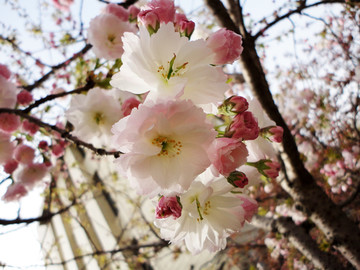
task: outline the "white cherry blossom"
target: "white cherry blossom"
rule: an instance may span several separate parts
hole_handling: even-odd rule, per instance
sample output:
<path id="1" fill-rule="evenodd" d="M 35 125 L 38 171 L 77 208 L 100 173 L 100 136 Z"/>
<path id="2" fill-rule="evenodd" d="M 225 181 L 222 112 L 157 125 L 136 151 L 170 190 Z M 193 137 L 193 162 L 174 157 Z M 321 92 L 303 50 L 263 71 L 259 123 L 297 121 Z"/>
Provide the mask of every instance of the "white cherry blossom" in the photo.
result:
<path id="1" fill-rule="evenodd" d="M 214 56 L 211 49 L 207 48 L 205 40 L 200 39 L 191 42 L 187 37 L 181 37 L 179 33 L 175 31 L 173 23 L 162 24 L 157 32 L 151 35 L 149 33 L 144 26 L 140 26 L 140 35 L 138 36 L 132 33 L 125 33 L 123 38 L 124 48 L 124 53 L 122 58 L 123 64 L 119 72 L 112 77 L 111 84 L 116 87 L 138 94 L 150 91 L 146 100 L 172 99 L 176 98 L 185 99 L 190 99 L 195 105 L 202 105 L 219 102 L 223 99 L 223 93 L 230 88 L 226 83 L 226 77 L 221 69 L 210 65 Z"/>

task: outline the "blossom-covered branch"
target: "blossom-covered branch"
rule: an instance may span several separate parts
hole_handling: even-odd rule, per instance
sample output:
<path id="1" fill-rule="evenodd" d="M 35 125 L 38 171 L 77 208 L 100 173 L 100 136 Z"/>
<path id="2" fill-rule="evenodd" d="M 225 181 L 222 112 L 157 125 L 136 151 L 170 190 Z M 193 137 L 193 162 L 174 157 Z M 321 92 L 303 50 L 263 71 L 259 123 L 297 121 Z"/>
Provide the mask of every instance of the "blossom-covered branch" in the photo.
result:
<path id="1" fill-rule="evenodd" d="M 119 151 L 108 151 L 104 149 L 95 147 L 91 144 L 78 139 L 77 137 L 72 135 L 67 131 L 55 125 L 52 125 L 44 122 L 39 119 L 29 115 L 23 111 L 21 110 L 16 109 L 12 109 L 0 108 L 0 113 L 5 113 L 14 114 L 26 119 L 40 127 L 42 127 L 49 130 L 54 131 L 60 134 L 62 138 L 66 139 L 70 141 L 79 146 L 82 146 L 89 149 L 95 153 L 99 155 L 111 155 L 115 157 L 118 157 L 123 153 Z"/>

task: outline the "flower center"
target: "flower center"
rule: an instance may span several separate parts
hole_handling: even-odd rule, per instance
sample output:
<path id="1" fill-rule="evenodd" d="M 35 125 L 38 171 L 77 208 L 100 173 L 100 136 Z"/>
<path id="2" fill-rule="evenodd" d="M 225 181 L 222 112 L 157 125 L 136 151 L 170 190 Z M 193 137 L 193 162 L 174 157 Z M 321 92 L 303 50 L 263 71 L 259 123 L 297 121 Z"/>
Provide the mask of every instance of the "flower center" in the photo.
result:
<path id="1" fill-rule="evenodd" d="M 113 44 L 116 37 L 114 34 L 109 34 L 108 37 L 108 41 Z"/>
<path id="2" fill-rule="evenodd" d="M 164 80 L 167 81 L 172 77 L 176 76 L 180 76 L 183 74 L 188 63 L 188 62 L 183 63 L 183 64 L 176 67 L 174 67 L 174 62 L 176 58 L 176 54 L 175 53 L 173 57 L 169 62 L 168 60 L 169 68 L 166 70 L 163 65 L 160 65 L 158 68 L 157 72 L 160 73 Z"/>
<path id="3" fill-rule="evenodd" d="M 101 125 L 105 123 L 105 116 L 100 112 L 96 112 L 95 114 L 94 112 L 94 116 L 93 118 L 97 125 Z"/>
<path id="4" fill-rule="evenodd" d="M 199 222 L 203 220 L 203 216 L 209 215 L 209 210 L 211 207 L 211 203 L 208 199 L 203 206 L 201 205 L 199 201 L 198 196 L 195 196 L 192 201 L 196 203 L 197 210 L 199 217 L 197 219 L 198 223 Z"/>
<path id="5" fill-rule="evenodd" d="M 173 139 L 162 136 L 159 136 L 152 140 L 152 144 L 156 146 L 161 147 L 161 151 L 157 154 L 157 156 L 161 156 L 174 157 L 178 155 L 180 155 L 181 151 L 182 145 L 181 141 L 177 141 Z"/>

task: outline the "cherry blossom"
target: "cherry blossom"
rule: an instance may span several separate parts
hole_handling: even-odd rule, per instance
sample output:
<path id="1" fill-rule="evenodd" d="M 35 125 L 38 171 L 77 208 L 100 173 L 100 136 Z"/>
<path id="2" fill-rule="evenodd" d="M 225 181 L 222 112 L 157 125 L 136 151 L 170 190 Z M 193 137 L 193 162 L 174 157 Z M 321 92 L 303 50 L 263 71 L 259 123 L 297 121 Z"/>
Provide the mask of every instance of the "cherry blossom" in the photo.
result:
<path id="1" fill-rule="evenodd" d="M 175 219 L 180 217 L 181 215 L 182 206 L 179 203 L 177 197 L 168 197 L 162 196 L 159 200 L 155 213 L 156 213 L 156 218 L 166 218 L 171 216 Z"/>
<path id="2" fill-rule="evenodd" d="M 21 105 L 26 105 L 30 104 L 33 100 L 32 94 L 29 92 L 25 90 L 21 91 L 18 95 L 17 93 L 17 102 Z"/>
<path id="3" fill-rule="evenodd" d="M 123 38 L 124 46 L 124 54 L 122 58 L 123 64 L 120 69 L 120 72 L 113 76 L 110 84 L 114 86 L 131 92 L 135 94 L 140 94 L 150 91 L 146 100 L 175 99 L 173 98 L 189 99 L 197 105 L 219 102 L 223 99 L 223 94 L 229 87 L 226 83 L 226 78 L 222 70 L 210 65 L 212 61 L 212 54 L 211 49 L 207 48 L 204 40 L 189 41 L 187 37 L 182 37 L 175 31 L 173 23 L 161 24 L 159 30 L 154 34 L 150 35 L 145 27 L 140 26 L 140 36 L 130 33 L 125 33 Z"/>
<path id="4" fill-rule="evenodd" d="M 219 65 L 230 64 L 240 57 L 243 50 L 242 44 L 242 40 L 241 36 L 230 30 L 223 28 L 210 35 L 206 43 L 208 47 L 212 49 L 216 56 L 215 57 L 213 64 Z"/>
<path id="5" fill-rule="evenodd" d="M 114 97 L 114 91 L 122 92 L 119 90 L 105 90 L 97 87 L 88 91 L 86 95 L 82 94 L 74 96 L 72 98 L 70 106 L 66 113 L 66 117 L 74 126 L 73 134 L 83 140 L 85 140 L 97 146 L 105 146 L 109 147 L 110 139 L 112 135 L 111 130 L 112 125 L 122 118 L 121 105 Z"/>
<path id="6" fill-rule="evenodd" d="M 32 164 L 23 165 L 16 170 L 15 173 L 15 178 L 18 182 L 22 183 L 30 189 L 32 188 L 38 183 L 47 175 L 48 169 L 48 168 L 45 163 L 30 163 Z"/>
<path id="7" fill-rule="evenodd" d="M 106 6 L 105 13 L 113 14 L 121 20 L 125 22 L 127 22 L 129 18 L 129 11 L 127 10 L 123 7 L 119 5 L 112 3 L 111 3 Z"/>
<path id="8" fill-rule="evenodd" d="M 16 170 L 18 166 L 18 162 L 17 161 L 12 159 L 13 160 L 8 160 L 4 165 L 4 171 L 9 174 L 11 174 Z"/>
<path id="9" fill-rule="evenodd" d="M 205 113 L 188 101 L 168 101 L 168 102 L 152 104 L 148 103 L 140 105 L 137 109 L 133 109 L 132 113 L 115 124 L 112 129 L 114 136 L 114 144 L 118 150 L 124 153 L 115 161 L 120 173 L 125 175 L 140 194 L 156 195 L 160 193 L 166 196 L 187 190 L 193 180 L 210 165 L 206 150 L 215 138 L 216 133 L 206 119 Z"/>
<path id="10" fill-rule="evenodd" d="M 92 19 L 88 32 L 88 39 L 89 43 L 93 45 L 92 49 L 98 58 L 104 58 L 108 60 L 113 60 L 121 57 L 123 53 L 123 46 L 122 37 L 125 32 L 135 32 L 137 31 L 136 27 L 128 22 L 125 22 L 115 15 L 110 13 L 104 13 Z"/>
<path id="11" fill-rule="evenodd" d="M 3 196 L 2 199 L 6 202 L 17 201 L 21 198 L 27 195 L 28 191 L 25 186 L 21 183 L 14 183 L 8 187 L 6 192 Z"/>
<path id="12" fill-rule="evenodd" d="M 173 22 L 175 18 L 175 9 L 174 2 L 171 0 L 153 0 L 146 5 L 143 10 L 142 9 L 138 15 L 140 22 L 144 23 L 143 18 L 144 18 L 144 14 L 151 14 L 150 16 L 153 18 L 157 18 L 157 22 L 158 24 L 162 23 L 166 23 Z M 146 21 L 145 24 L 147 23 Z"/>
<path id="13" fill-rule="evenodd" d="M 214 140 L 208 150 L 209 159 L 217 172 L 225 176 L 227 176 L 233 171 L 237 168 L 245 163 L 247 159 L 248 153 L 247 149 L 245 144 L 240 141 L 236 139 L 230 138 L 219 138 Z"/>
<path id="14" fill-rule="evenodd" d="M 6 65 L 0 64 L 0 77 L 4 77 L 7 81 L 11 76 L 11 72 L 7 67 Z"/>
<path id="15" fill-rule="evenodd" d="M 244 112 L 236 115 L 233 120 L 226 133 L 226 135 L 235 139 L 250 140 L 254 140 L 259 136 L 260 130 L 257 120 L 250 111 L 246 111 Z"/>
<path id="16" fill-rule="evenodd" d="M 13 132 L 18 129 L 18 128 L 20 125 L 20 117 L 14 114 L 4 113 L 0 113 L 0 130 L 4 132 L 9 133 Z"/>
<path id="17" fill-rule="evenodd" d="M 215 252 L 225 248 L 226 244 L 226 238 L 231 234 L 240 230 L 243 226 L 246 219 L 250 220 L 252 215 L 256 212 L 256 202 L 244 195 L 239 196 L 230 192 L 234 187 L 227 183 L 226 178 L 217 178 L 210 181 L 206 179 L 207 185 L 202 180 L 203 175 L 200 175 L 192 184 L 188 191 L 178 196 L 182 206 L 182 212 L 180 217 L 176 219 L 170 217 L 155 220 L 155 225 L 160 228 L 161 236 L 175 244 L 180 244 L 184 241 L 186 246 L 191 253 L 196 254 L 205 249 Z"/>
<path id="18" fill-rule="evenodd" d="M 35 149 L 27 145 L 23 144 L 17 146 L 14 152 L 14 157 L 17 162 L 25 164 L 30 164 L 32 163 L 35 156 Z"/>

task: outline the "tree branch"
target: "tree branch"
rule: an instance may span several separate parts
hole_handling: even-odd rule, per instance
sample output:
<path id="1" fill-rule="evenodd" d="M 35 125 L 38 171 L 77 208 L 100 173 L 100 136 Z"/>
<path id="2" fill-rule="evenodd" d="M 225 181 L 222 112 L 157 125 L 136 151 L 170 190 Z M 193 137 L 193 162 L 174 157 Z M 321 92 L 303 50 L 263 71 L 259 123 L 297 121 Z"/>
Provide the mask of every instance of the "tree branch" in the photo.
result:
<path id="1" fill-rule="evenodd" d="M 73 206 L 77 204 L 77 203 L 76 199 L 74 199 L 71 204 L 64 208 L 63 208 L 56 212 L 50 213 L 51 212 L 47 212 L 38 217 L 34 218 L 22 219 L 19 218 L 11 220 L 1 219 L 0 220 L 0 225 L 4 225 L 23 224 L 29 224 L 35 222 L 46 222 L 50 220 L 51 220 L 51 218 L 59 214 L 61 214 L 67 211 Z"/>
<path id="2" fill-rule="evenodd" d="M 319 249 L 317 244 L 305 230 L 305 229 L 300 226 L 298 226 L 289 218 L 282 217 L 275 219 L 255 215 L 253 218 L 251 224 L 255 226 L 264 230 L 281 233 L 305 256 L 317 267 L 323 269 L 329 270 L 333 270 L 344 269 L 344 266 L 338 261 L 336 257 Z"/>
<path id="3" fill-rule="evenodd" d="M 87 91 L 94 87 L 95 83 L 91 80 L 89 80 L 87 84 L 85 86 L 72 90 L 73 91 L 64 92 L 56 94 L 52 94 L 45 97 L 36 101 L 23 110 L 24 113 L 28 113 L 33 109 L 37 107 L 42 104 L 55 99 L 58 98 L 63 97 L 67 95 L 76 94 Z"/>
<path id="4" fill-rule="evenodd" d="M 297 8 L 293 10 L 292 10 L 287 13 L 283 15 L 278 17 L 271 22 L 267 24 L 264 28 L 260 30 L 254 35 L 253 36 L 254 40 L 255 40 L 264 34 L 265 30 L 266 31 L 273 26 L 285 19 L 295 14 L 301 14 L 302 11 L 310 8 L 324 4 L 342 3 L 346 3 L 345 2 L 344 0 L 323 0 L 325 1 L 321 1 L 308 5 L 301 5 Z"/>
<path id="5" fill-rule="evenodd" d="M 53 74 L 58 70 L 64 67 L 74 60 L 83 55 L 88 51 L 91 49 L 92 45 L 90 44 L 86 44 L 86 46 L 78 52 L 76 53 L 71 57 L 65 61 L 55 66 L 52 66 L 50 71 L 47 73 L 42 77 L 33 83 L 33 84 L 25 86 L 22 86 L 22 88 L 30 92 L 35 88 L 39 87 L 43 82 L 44 82 Z"/>
<path id="6" fill-rule="evenodd" d="M 124 6 L 122 7 L 127 8 L 132 5 L 136 3 L 137 2 L 139 1 L 137 0 L 126 0 L 125 2 L 117 3 L 117 5 Z M 108 4 L 113 3 L 113 2 L 106 0 L 99 0 L 100 2 Z"/>
<path id="7" fill-rule="evenodd" d="M 58 127 L 59 126 L 49 124 L 41 121 L 40 119 L 34 117 L 29 115 L 23 111 L 22 110 L 14 109 L 0 108 L 0 113 L 6 113 L 15 114 L 30 121 L 31 122 L 39 126 L 51 131 L 55 131 L 59 133 L 61 137 L 75 144 L 75 145 L 84 147 L 89 149 L 95 153 L 99 155 L 109 155 L 113 156 L 117 159 L 123 153 L 119 151 L 108 151 L 102 148 L 97 148 L 92 145 L 93 144 L 87 143 L 85 142 L 72 135 L 67 131 Z"/>
<path id="8" fill-rule="evenodd" d="M 339 206 L 336 206 L 316 183 L 314 178 L 306 169 L 302 161 L 293 136 L 274 102 L 273 98 L 256 50 L 253 37 L 248 34 L 243 20 L 240 18 L 241 25 L 238 28 L 231 19 L 224 6 L 220 0 L 205 0 L 213 12 L 223 26 L 243 35 L 243 45 L 244 49 L 240 58 L 240 62 L 245 80 L 259 100 L 263 108 L 272 120 L 284 129 L 284 136 L 282 146 L 283 150 L 281 154 L 286 166 L 286 170 L 290 183 L 283 181 L 281 183 L 283 187 L 303 209 L 306 213 L 333 244 L 354 266 L 360 269 L 360 233 L 359 229 L 346 215 Z"/>

